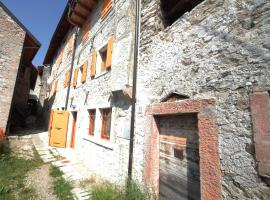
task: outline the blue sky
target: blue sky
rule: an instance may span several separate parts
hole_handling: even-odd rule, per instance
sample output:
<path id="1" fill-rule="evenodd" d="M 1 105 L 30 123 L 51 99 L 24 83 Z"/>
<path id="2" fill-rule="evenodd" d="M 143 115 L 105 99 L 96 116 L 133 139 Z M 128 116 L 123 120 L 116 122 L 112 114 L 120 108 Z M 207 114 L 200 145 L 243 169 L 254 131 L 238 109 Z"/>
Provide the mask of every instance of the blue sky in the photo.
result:
<path id="1" fill-rule="evenodd" d="M 34 59 L 32 64 L 38 65 L 42 64 L 52 36 L 59 21 L 67 2 L 67 0 L 0 0 L 24 25 L 40 42 L 42 45 L 40 49 Z"/>

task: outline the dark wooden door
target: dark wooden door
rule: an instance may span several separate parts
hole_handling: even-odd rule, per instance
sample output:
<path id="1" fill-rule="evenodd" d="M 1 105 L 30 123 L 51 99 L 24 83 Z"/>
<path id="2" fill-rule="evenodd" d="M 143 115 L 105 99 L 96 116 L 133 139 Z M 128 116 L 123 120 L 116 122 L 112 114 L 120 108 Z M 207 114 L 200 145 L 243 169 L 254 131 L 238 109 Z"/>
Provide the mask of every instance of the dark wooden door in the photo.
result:
<path id="1" fill-rule="evenodd" d="M 159 118 L 160 138 L 160 200 L 200 200 L 200 183 L 199 160 L 198 138 L 197 131 L 197 120 L 196 115 L 184 115 L 182 116 L 167 116 Z"/>

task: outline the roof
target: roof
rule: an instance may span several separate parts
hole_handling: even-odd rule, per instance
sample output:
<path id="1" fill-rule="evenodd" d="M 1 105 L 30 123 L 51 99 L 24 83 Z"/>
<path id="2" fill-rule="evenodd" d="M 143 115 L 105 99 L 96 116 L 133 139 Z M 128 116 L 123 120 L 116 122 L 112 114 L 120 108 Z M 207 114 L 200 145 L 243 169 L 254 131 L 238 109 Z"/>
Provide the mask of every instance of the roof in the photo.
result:
<path id="1" fill-rule="evenodd" d="M 33 40 L 35 44 L 39 47 L 41 46 L 41 44 L 33 35 L 21 22 L 17 19 L 15 15 L 13 15 L 13 14 L 0 0 L 0 5 L 9 16 L 24 30 L 29 37 Z"/>
<path id="2" fill-rule="evenodd" d="M 55 54 L 65 37 L 72 26 L 68 21 L 69 4 L 67 3 L 60 20 L 53 35 L 48 48 L 45 58 L 43 62 L 44 65 L 49 64 L 51 64 L 52 60 L 53 59 Z"/>

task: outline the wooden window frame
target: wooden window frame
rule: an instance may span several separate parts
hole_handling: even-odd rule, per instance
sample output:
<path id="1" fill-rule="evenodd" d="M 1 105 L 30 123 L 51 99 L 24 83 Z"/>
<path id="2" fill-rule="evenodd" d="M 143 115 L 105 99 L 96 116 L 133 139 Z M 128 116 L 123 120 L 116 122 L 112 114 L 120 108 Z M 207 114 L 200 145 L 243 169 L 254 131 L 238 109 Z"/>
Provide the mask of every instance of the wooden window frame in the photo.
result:
<path id="1" fill-rule="evenodd" d="M 109 135 L 105 133 L 107 124 L 106 123 L 105 116 L 106 118 L 106 112 L 109 112 L 110 114 L 110 118 L 111 116 L 110 124 L 112 121 L 112 108 L 104 108 L 106 109 L 101 109 L 102 124 L 101 133 L 101 138 L 105 140 L 108 140 L 109 141 L 111 137 L 110 138 L 111 134 L 111 123 L 110 126 L 110 130 Z"/>
<path id="2" fill-rule="evenodd" d="M 111 37 L 109 37 L 106 45 L 105 45 L 98 51 L 100 59 L 100 72 L 101 74 L 107 71 L 110 71 L 112 62 L 112 53 L 113 48 L 114 38 L 112 35 Z"/>
<path id="3" fill-rule="evenodd" d="M 100 73 L 102 73 L 106 71 L 106 67 L 107 57 L 107 46 L 105 47 L 99 52 L 101 60 L 100 71 Z"/>
<path id="4" fill-rule="evenodd" d="M 96 109 L 91 109 L 87 112 L 89 112 L 89 126 L 88 135 L 93 136 L 94 136 L 95 126 L 96 111 Z"/>

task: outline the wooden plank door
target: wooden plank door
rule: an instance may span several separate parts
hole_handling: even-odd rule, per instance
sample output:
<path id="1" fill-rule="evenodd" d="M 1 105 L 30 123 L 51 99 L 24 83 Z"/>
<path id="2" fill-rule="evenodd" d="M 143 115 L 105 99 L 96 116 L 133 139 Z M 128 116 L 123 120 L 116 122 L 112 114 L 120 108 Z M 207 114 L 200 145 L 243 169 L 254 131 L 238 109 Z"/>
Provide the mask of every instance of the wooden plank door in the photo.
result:
<path id="1" fill-rule="evenodd" d="M 51 129 L 50 134 L 49 145 L 53 147 L 65 148 L 66 147 L 66 143 L 68 126 L 69 113 L 66 111 L 54 111 L 53 113 Z"/>
<path id="2" fill-rule="evenodd" d="M 198 142 L 197 125 L 197 120 L 196 116 L 190 115 L 184 116 L 167 116 L 161 117 L 159 122 L 160 134 L 159 138 L 160 140 L 160 171 L 159 200 L 200 200 L 200 181 L 199 158 Z"/>
<path id="3" fill-rule="evenodd" d="M 72 113 L 73 117 L 72 130 L 71 137 L 70 146 L 71 148 L 75 148 L 75 143 L 76 129 L 77 116 L 77 112 L 74 112 Z"/>

